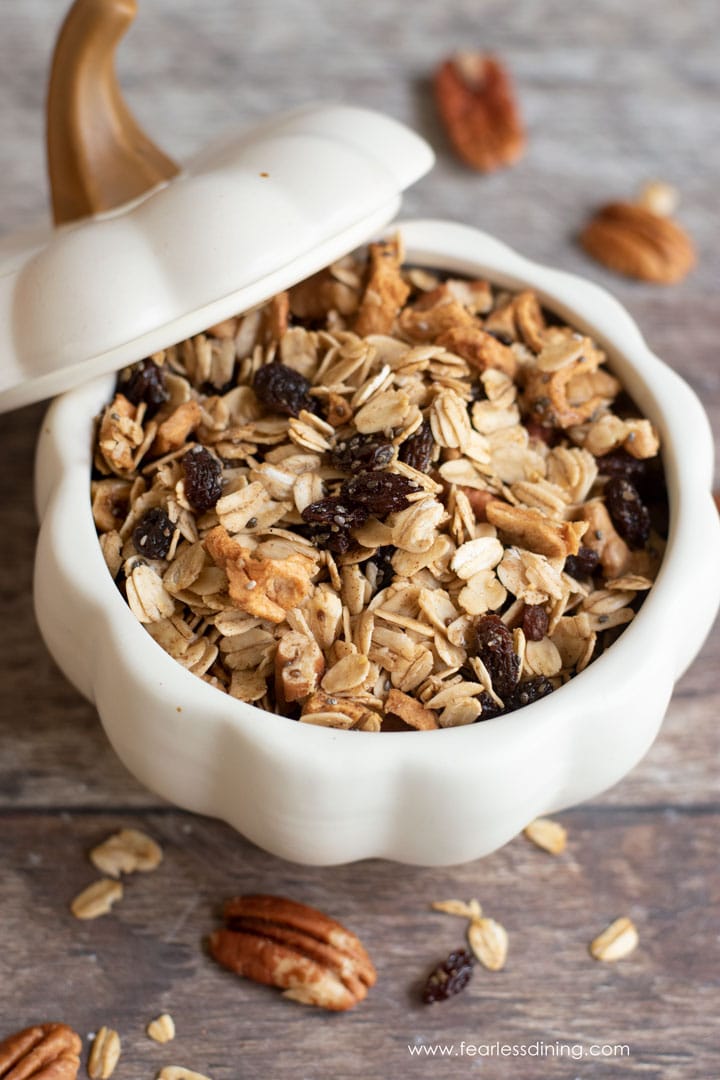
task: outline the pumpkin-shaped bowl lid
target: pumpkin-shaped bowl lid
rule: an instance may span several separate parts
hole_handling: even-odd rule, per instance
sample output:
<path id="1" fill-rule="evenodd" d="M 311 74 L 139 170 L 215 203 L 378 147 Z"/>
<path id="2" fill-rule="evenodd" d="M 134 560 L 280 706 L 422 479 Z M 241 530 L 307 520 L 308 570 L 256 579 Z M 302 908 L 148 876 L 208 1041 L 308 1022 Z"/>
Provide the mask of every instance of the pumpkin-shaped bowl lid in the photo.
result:
<path id="1" fill-rule="evenodd" d="M 134 14 L 135 0 L 77 0 L 57 43 L 48 107 L 48 147 L 56 227 L 0 240 L 0 412 L 65 391 L 101 374 L 112 372 L 261 302 L 334 261 L 385 227 L 397 213 L 401 192 L 431 168 L 434 155 L 427 144 L 404 125 L 377 113 L 348 106 L 318 105 L 295 110 L 212 147 L 180 169 L 152 145 L 131 118 L 114 81 L 114 69 L 87 58 L 87 39 L 73 22 L 81 8 L 103 22 L 111 11 L 117 17 L 103 47 L 111 51 Z M 98 150 L 97 130 L 107 128 Z M 78 220 L 67 220 L 86 210 L 92 211 Z M 106 85 L 97 86 L 98 70 Z"/>

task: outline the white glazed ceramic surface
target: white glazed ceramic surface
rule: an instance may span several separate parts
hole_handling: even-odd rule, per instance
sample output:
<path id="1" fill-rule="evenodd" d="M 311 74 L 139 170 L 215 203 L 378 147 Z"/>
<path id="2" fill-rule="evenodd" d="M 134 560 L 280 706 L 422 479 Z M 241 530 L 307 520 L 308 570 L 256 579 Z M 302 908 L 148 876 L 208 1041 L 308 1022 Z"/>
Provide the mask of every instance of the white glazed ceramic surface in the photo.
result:
<path id="1" fill-rule="evenodd" d="M 67 390 L 199 332 L 227 316 L 250 307 L 329 264 L 383 228 L 398 212 L 401 192 L 431 168 L 434 158 L 427 143 L 403 124 L 376 112 L 345 106 L 319 105 L 299 109 L 210 147 L 191 161 L 177 178 L 118 210 L 60 228 L 0 240 L 0 412 Z"/>
<path id="2" fill-rule="evenodd" d="M 55 401 L 43 426 L 37 465 L 37 501 L 42 523 L 36 566 L 36 613 L 48 647 L 68 678 L 96 705 L 107 734 L 122 761 L 143 783 L 177 805 L 224 819 L 257 844 L 281 857 L 312 864 L 333 864 L 375 856 L 416 864 L 452 864 L 484 855 L 509 840 L 533 818 L 587 800 L 615 783 L 642 758 L 656 735 L 676 681 L 695 656 L 713 621 L 720 597 L 719 522 L 711 496 L 713 449 L 706 413 L 690 388 L 648 349 L 630 316 L 606 292 L 582 279 L 532 264 L 482 232 L 449 222 L 415 221 L 402 226 L 410 260 L 430 267 L 481 276 L 511 288 L 534 287 L 548 307 L 595 336 L 612 355 L 612 366 L 642 410 L 660 429 L 671 504 L 671 533 L 660 575 L 638 615 L 614 645 L 577 678 L 548 697 L 513 714 L 466 727 L 419 733 L 359 733 L 306 726 L 231 699 L 193 676 L 164 653 L 132 615 L 107 572 L 95 534 L 89 499 L 92 419 L 112 394 L 113 378 L 105 376 Z"/>

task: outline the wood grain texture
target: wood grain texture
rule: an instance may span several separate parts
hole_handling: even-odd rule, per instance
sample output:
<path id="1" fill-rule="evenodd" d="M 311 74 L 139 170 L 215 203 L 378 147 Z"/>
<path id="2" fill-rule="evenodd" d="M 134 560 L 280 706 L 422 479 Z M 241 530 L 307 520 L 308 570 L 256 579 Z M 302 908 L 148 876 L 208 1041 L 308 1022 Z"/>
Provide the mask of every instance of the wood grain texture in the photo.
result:
<path id="1" fill-rule="evenodd" d="M 717 857 L 720 634 L 715 631 L 693 668 L 678 686 L 660 737 L 643 763 L 611 793 L 562 817 L 570 831 L 569 853 L 555 861 L 519 839 L 486 860 L 450 870 L 407 869 L 378 861 L 328 870 L 294 867 L 255 850 L 225 826 L 167 808 L 130 778 L 111 752 L 93 711 L 60 676 L 39 640 L 30 605 L 35 523 L 31 495 L 32 451 L 44 407 L 32 406 L 0 421 L 0 657 L 0 1036 L 33 1021 L 64 1019 L 84 1036 L 104 1023 L 119 1029 L 125 1049 L 117 1077 L 152 1077 L 163 1064 L 181 1063 L 219 1080 L 253 1077 L 355 1078 L 402 1075 L 524 1077 L 710 1079 L 720 1073 L 716 1020 L 720 1005 L 716 960 L 720 882 Z M 405 199 L 404 214 L 455 218 L 485 228 L 534 258 L 588 275 L 611 289 L 636 317 L 652 347 L 695 385 L 720 433 L 717 188 L 720 171 L 720 81 L 711 29 L 718 22 L 714 0 L 636 5 L 614 0 L 571 6 L 556 0 L 514 5 L 456 0 L 448 5 L 338 4 L 332 0 L 207 1 L 143 0 L 140 15 L 119 56 L 123 86 L 143 125 L 167 152 L 181 160 L 211 136 L 284 107 L 316 99 L 344 100 L 381 109 L 419 128 L 437 147 L 438 165 Z M 356 1013 L 338 1017 L 318 1015 L 215 969 L 201 948 L 223 898 L 240 891 L 277 891 L 322 907 L 358 932 L 379 966 L 379 983 Z M 25 0 L 0 11 L 0 234 L 30 224 L 46 209 L 42 151 L 44 79 L 53 37 L 66 0 Z M 530 135 L 529 152 L 515 169 L 482 179 L 451 159 L 432 107 L 428 80 L 436 60 L 459 45 L 475 45 L 501 51 L 514 72 Z M 624 281 L 590 262 L 572 240 L 588 213 L 599 202 L 630 196 L 643 181 L 656 176 L 676 184 L 684 195 L 679 217 L 699 243 L 699 267 L 682 286 L 666 289 Z M 429 912 L 430 900 L 475 895 L 510 931 L 509 967 L 497 976 L 478 972 L 465 996 L 428 1010 L 417 1003 L 416 989 L 426 970 L 463 939 L 461 922 Z M 95 874 L 84 853 L 122 824 L 146 828 L 166 847 L 166 861 L 156 874 L 132 878 L 115 914 L 81 925 L 69 915 L 68 902 Z M 412 1059 L 407 1046 L 465 1042 L 628 1043 L 629 1059 L 541 1059 L 527 1067 L 511 1059 Z M 587 944 L 614 916 L 631 914 L 640 929 L 640 950 L 617 966 L 598 965 L 587 956 Z M 166 1008 L 177 1018 L 178 1039 L 165 1048 L 143 1035 L 146 1022 Z"/>

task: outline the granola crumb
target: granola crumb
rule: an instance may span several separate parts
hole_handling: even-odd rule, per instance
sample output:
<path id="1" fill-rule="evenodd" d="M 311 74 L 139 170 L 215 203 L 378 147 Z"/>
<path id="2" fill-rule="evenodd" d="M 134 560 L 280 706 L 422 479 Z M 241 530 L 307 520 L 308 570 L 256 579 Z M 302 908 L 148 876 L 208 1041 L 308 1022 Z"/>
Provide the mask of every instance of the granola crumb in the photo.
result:
<path id="1" fill-rule="evenodd" d="M 112 878 L 119 878 L 121 873 L 148 872 L 155 870 L 162 861 L 163 856 L 161 847 L 145 833 L 134 829 L 123 829 L 109 837 L 90 852 L 90 860 L 98 870 Z"/>
<path id="2" fill-rule="evenodd" d="M 173 1040 L 175 1036 L 175 1026 L 174 1021 L 171 1015 L 167 1013 L 163 1013 L 148 1024 L 146 1030 L 149 1037 L 154 1041 L 158 1043 L 163 1044 Z"/>

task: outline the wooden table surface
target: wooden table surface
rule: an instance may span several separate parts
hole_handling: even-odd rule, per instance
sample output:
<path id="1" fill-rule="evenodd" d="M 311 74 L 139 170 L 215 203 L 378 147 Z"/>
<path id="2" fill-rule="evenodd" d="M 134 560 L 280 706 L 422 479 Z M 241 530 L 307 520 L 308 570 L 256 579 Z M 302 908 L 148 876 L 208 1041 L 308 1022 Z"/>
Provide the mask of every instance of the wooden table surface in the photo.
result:
<path id="1" fill-rule="evenodd" d="M 714 1079 L 720 1076 L 718 747 L 720 638 L 716 632 L 677 689 L 660 737 L 642 764 L 611 792 L 561 816 L 571 835 L 567 854 L 554 860 L 519 838 L 489 858 L 457 868 L 426 870 L 377 861 L 331 869 L 306 869 L 264 855 L 223 824 L 178 812 L 139 786 L 114 758 L 93 709 L 62 678 L 44 649 L 32 615 L 31 580 L 36 528 L 31 500 L 33 445 L 44 406 L 36 405 L 2 418 L 0 430 L 0 658 L 0 1036 L 34 1022 L 62 1018 L 85 1037 L 104 1023 L 119 1030 L 124 1044 L 117 1080 L 151 1078 L 163 1064 L 180 1064 L 218 1080 L 422 1076 Z M 720 433 L 717 187 L 720 176 L 720 76 L 712 28 L 718 26 L 715 0 L 633 5 L 621 0 L 572 5 L 558 0 L 513 4 L 464 0 L 410 6 L 400 0 L 351 5 L 328 1 L 141 0 L 141 16 L 121 52 L 120 68 L 131 104 L 166 150 L 181 158 L 214 133 L 302 101 L 336 99 L 377 107 L 416 126 L 438 149 L 438 166 L 406 196 L 404 214 L 455 218 L 483 227 L 535 258 L 586 274 L 613 290 L 636 317 L 652 347 L 699 390 Z M 201 947 L 223 897 L 242 891 L 280 892 L 325 908 L 358 932 L 378 964 L 379 983 L 362 1006 L 349 1015 L 323 1016 L 215 969 Z M 65 0 L 23 0 L 0 11 L 0 231 L 32 224 L 45 207 L 42 106 L 46 63 Z M 482 179 L 451 160 L 434 115 L 427 80 L 436 60 L 455 47 L 475 45 L 501 51 L 515 73 L 530 134 L 529 153 L 514 170 Z M 571 239 L 593 204 L 632 194 L 641 182 L 656 176 L 676 184 L 684 194 L 680 217 L 698 241 L 700 266 L 683 285 L 667 289 L 618 279 L 587 260 Z M 503 974 L 477 973 L 465 995 L 431 1009 L 418 1004 L 417 985 L 430 966 L 463 940 L 461 923 L 428 911 L 431 899 L 474 896 L 509 929 L 511 954 Z M 146 829 L 164 846 L 165 862 L 155 874 L 131 878 L 117 912 L 89 924 L 71 918 L 68 901 L 95 876 L 85 852 L 121 825 Z M 638 952 L 616 966 L 595 964 L 587 955 L 588 940 L 619 914 L 631 914 L 641 932 Z M 460 1041 L 477 1044 L 569 1044 L 585 1057 L 459 1057 Z M 147 1021 L 165 1009 L 177 1020 L 177 1040 L 164 1048 L 143 1034 Z M 455 1056 L 416 1059 L 407 1047 L 455 1045 Z M 591 1057 L 590 1044 L 628 1045 L 629 1057 Z"/>

